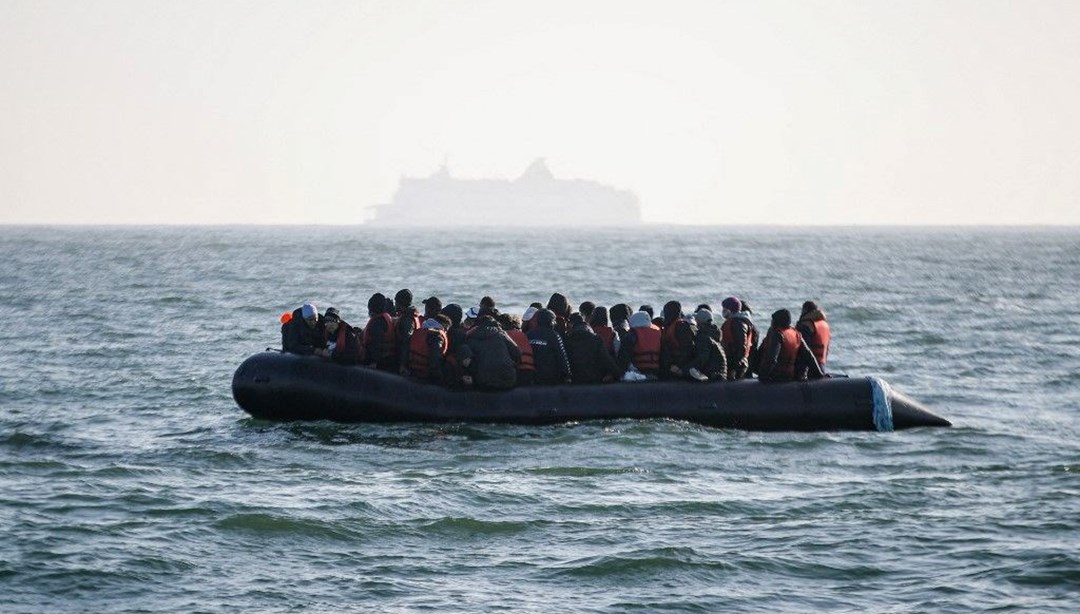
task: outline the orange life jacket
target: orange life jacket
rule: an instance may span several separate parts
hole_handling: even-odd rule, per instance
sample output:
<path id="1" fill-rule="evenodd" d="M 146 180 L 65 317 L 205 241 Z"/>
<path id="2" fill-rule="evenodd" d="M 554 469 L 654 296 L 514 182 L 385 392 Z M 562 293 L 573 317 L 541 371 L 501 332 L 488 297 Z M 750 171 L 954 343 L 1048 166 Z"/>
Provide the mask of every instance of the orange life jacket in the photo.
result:
<path id="1" fill-rule="evenodd" d="M 733 327 L 735 318 L 726 318 L 721 327 L 721 341 L 726 353 L 738 356 L 740 359 L 745 358 L 749 358 L 754 342 L 752 330 L 746 330 L 744 337 L 744 347 L 740 348 L 734 346 L 734 337 Z"/>
<path id="2" fill-rule="evenodd" d="M 827 359 L 830 342 L 830 328 L 828 322 L 824 320 L 820 320 L 808 322 L 814 332 L 809 336 L 805 338 L 808 345 L 821 367 L 824 368 Z"/>
<path id="3" fill-rule="evenodd" d="M 521 351 L 520 362 L 518 366 L 518 371 L 535 371 L 535 365 L 533 349 L 526 335 L 523 331 L 516 329 L 511 329 L 504 332 L 514 341 Z"/>
<path id="4" fill-rule="evenodd" d="M 364 346 L 368 347 L 370 339 L 372 325 L 376 318 L 382 318 L 386 324 L 386 330 L 383 336 L 381 347 L 378 349 L 379 355 L 374 357 L 368 357 L 371 359 L 378 360 L 396 356 L 397 349 L 396 340 L 396 329 L 394 319 L 390 314 L 384 312 L 370 319 L 365 327 L 363 337 Z"/>
<path id="5" fill-rule="evenodd" d="M 660 370 L 660 354 L 662 333 L 659 327 L 651 324 L 647 327 L 639 327 L 631 329 L 635 332 L 637 340 L 632 353 L 632 362 L 637 369 L 643 372 Z"/>
<path id="6" fill-rule="evenodd" d="M 449 343 L 446 331 L 439 329 L 418 329 L 412 335 L 409 342 L 410 346 L 408 369 L 415 377 L 427 377 L 430 363 L 430 352 L 428 344 L 429 334 L 436 334 L 442 337 L 443 342 L 441 351 L 442 357 L 447 355 Z"/>
<path id="7" fill-rule="evenodd" d="M 614 346 L 613 342 L 615 333 L 612 327 L 608 326 L 598 326 L 594 328 L 594 332 L 600 337 L 604 344 L 605 348 L 609 354 L 614 354 Z"/>
<path id="8" fill-rule="evenodd" d="M 773 380 L 789 381 L 794 379 L 795 364 L 803 337 L 793 328 L 789 327 L 779 331 L 773 339 L 773 343 L 780 343 L 780 350 L 777 365 L 770 375 Z M 764 352 L 761 356 L 767 356 Z"/>

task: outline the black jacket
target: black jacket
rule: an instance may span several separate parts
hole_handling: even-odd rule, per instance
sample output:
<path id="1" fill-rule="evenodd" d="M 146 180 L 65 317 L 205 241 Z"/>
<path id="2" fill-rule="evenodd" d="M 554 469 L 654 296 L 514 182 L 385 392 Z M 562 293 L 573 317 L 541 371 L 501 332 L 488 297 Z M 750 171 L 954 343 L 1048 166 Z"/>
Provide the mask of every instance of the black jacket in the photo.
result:
<path id="1" fill-rule="evenodd" d="M 601 338 L 588 326 L 581 324 L 573 328 L 566 339 L 565 348 L 568 355 L 571 371 L 573 375 L 573 382 L 578 384 L 601 383 L 605 377 L 616 378 L 621 374 L 611 354 L 607 351 Z"/>
<path id="2" fill-rule="evenodd" d="M 692 366 L 713 380 L 725 380 L 727 376 L 727 363 L 720 343 L 721 335 L 720 329 L 712 322 L 699 324 L 694 340 L 695 357 Z"/>
<path id="3" fill-rule="evenodd" d="M 471 354 L 471 362 L 467 371 L 473 375 L 475 384 L 481 387 L 496 389 L 509 389 L 515 386 L 517 379 L 517 364 L 520 359 L 520 350 L 514 341 L 497 326 L 478 326 L 468 333 L 466 344 Z"/>
<path id="4" fill-rule="evenodd" d="M 323 325 L 321 317 L 314 328 L 308 326 L 303 317 L 301 307 L 293 311 L 291 319 L 287 323 L 283 324 L 281 329 L 282 337 L 282 348 L 284 352 L 305 355 L 311 355 L 317 349 L 326 347 Z"/>
<path id="5" fill-rule="evenodd" d="M 562 336 L 548 325 L 539 327 L 527 333 L 528 340 L 533 349 L 535 368 L 534 383 L 543 385 L 564 383 L 571 375 L 571 368 Z"/>
<path id="6" fill-rule="evenodd" d="M 347 364 L 357 364 L 362 362 L 364 352 L 360 335 L 351 325 L 340 319 L 337 331 L 331 335 L 324 327 L 326 343 L 335 343 L 334 348 L 331 353 L 331 358 L 336 362 Z"/>
<path id="7" fill-rule="evenodd" d="M 672 377 L 670 366 L 677 366 L 684 371 L 692 366 L 695 356 L 694 342 L 695 334 L 695 327 L 680 317 L 668 323 L 667 327 L 675 326 L 674 334 L 678 344 L 677 350 L 667 341 L 668 337 L 666 327 L 662 338 L 660 362 L 661 377 Z"/>

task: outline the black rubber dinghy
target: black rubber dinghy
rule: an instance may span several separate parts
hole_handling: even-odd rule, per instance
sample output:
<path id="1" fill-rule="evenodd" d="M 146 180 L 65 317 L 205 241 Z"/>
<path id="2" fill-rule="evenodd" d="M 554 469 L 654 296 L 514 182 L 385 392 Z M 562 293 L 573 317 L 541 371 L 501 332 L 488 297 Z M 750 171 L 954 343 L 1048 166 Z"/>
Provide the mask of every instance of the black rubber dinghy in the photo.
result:
<path id="1" fill-rule="evenodd" d="M 256 418 L 281 421 L 329 420 L 343 422 L 395 423 L 400 422 L 468 422 L 542 425 L 593 420 L 665 418 L 693 422 L 712 427 L 762 431 L 789 431 L 890 430 L 929 426 L 951 426 L 950 422 L 876 378 L 832 378 L 806 382 L 763 384 L 755 380 L 710 383 L 686 382 L 641 382 L 592 385 L 527 386 L 503 392 L 457 391 L 360 366 L 342 366 L 322 358 L 267 351 L 247 358 L 234 373 L 232 393 L 239 406 Z"/>

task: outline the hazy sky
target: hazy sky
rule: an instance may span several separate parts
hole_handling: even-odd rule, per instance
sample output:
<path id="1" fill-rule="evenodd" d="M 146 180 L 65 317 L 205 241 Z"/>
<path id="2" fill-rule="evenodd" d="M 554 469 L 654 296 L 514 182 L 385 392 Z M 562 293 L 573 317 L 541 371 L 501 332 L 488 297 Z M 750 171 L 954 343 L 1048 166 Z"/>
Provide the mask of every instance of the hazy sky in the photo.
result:
<path id="1" fill-rule="evenodd" d="M 588 178 L 638 193 L 649 221 L 680 223 L 977 224 L 1080 224 L 1080 0 L 692 2 L 486 1 L 379 2 L 2 0 L 0 18 L 0 223 L 354 223 L 364 219 L 364 206 L 389 201 L 401 175 L 428 176 L 447 158 L 454 176 L 514 178 L 541 155 L 557 176 Z"/>

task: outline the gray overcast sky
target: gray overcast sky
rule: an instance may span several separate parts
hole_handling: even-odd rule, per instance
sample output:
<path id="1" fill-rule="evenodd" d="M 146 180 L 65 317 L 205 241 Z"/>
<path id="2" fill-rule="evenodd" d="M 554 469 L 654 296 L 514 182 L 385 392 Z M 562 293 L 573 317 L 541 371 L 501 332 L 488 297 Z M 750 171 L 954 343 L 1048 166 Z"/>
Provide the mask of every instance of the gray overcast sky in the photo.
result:
<path id="1" fill-rule="evenodd" d="M 454 176 L 514 178 L 535 158 L 544 155 L 556 176 L 590 178 L 638 193 L 648 221 L 702 224 L 1080 224 L 1080 1 L 1070 0 L 697 2 L 469 1 L 304 2 L 4 0 L 0 30 L 0 223 L 356 223 L 364 218 L 363 206 L 389 201 L 400 177 L 432 174 L 446 156 Z"/>

